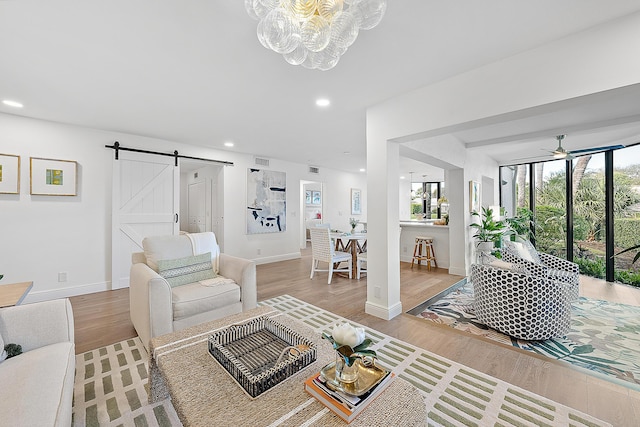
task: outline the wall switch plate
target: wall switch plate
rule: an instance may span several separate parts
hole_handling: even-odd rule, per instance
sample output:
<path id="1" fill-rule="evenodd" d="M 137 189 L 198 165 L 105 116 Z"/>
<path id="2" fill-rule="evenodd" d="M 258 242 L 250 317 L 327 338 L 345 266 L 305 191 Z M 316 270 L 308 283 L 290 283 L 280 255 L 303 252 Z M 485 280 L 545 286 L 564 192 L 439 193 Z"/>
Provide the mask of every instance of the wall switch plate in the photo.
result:
<path id="1" fill-rule="evenodd" d="M 58 282 L 66 282 L 67 280 L 67 272 L 59 272 L 58 275 Z"/>

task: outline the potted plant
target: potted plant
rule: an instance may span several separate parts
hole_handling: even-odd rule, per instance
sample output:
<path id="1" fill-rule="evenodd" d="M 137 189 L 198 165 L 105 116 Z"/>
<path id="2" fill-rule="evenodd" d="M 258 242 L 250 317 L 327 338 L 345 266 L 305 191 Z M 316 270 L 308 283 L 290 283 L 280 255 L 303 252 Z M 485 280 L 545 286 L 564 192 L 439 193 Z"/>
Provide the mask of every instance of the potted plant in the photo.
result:
<path id="1" fill-rule="evenodd" d="M 482 251 L 491 252 L 497 244 L 500 245 L 500 241 L 506 229 L 506 225 L 503 221 L 494 219 L 493 210 L 488 207 L 482 207 L 482 214 L 475 211 L 471 215 L 479 217 L 479 222 L 475 222 L 469 225 L 476 230 L 476 233 L 472 236 L 478 240 L 477 248 Z"/>
<path id="2" fill-rule="evenodd" d="M 518 241 L 531 240 L 532 233 L 536 226 L 533 217 L 532 211 L 526 208 L 517 208 L 517 215 L 511 218 L 507 218 L 506 221 L 509 228 L 510 240 L 513 241 Z"/>
<path id="3" fill-rule="evenodd" d="M 350 217 L 349 222 L 351 226 L 351 234 L 353 234 L 355 233 L 355 229 L 358 224 L 359 224 L 359 220 L 352 218 L 351 219 Z"/>

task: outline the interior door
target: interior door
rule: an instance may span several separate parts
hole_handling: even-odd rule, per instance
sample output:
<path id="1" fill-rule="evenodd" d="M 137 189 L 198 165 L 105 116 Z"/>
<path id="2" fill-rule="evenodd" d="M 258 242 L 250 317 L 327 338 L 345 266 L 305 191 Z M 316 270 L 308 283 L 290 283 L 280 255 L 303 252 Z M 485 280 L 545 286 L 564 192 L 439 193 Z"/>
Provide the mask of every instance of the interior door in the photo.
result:
<path id="1" fill-rule="evenodd" d="M 154 235 L 170 235 L 177 234 L 179 230 L 178 214 L 179 210 L 179 167 L 175 166 L 173 157 L 139 153 L 119 151 L 119 160 L 113 160 L 112 215 L 112 289 L 128 287 L 132 253 L 142 251 L 142 241 L 144 237 Z"/>
<path id="2" fill-rule="evenodd" d="M 206 185 L 205 181 L 189 184 L 188 191 L 188 232 L 193 233 L 211 231 L 211 225 L 207 227 L 206 196 Z"/>

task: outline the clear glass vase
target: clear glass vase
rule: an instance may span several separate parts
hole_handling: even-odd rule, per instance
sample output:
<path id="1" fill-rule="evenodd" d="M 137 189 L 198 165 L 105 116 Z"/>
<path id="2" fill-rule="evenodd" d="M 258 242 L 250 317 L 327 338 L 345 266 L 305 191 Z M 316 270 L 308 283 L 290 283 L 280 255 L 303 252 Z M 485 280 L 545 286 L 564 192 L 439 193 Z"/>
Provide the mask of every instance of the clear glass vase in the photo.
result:
<path id="1" fill-rule="evenodd" d="M 360 360 L 356 358 L 351 366 L 347 364 L 342 354 L 336 351 L 336 357 L 335 370 L 336 380 L 345 383 L 352 383 L 356 381 L 358 377 L 358 372 Z"/>

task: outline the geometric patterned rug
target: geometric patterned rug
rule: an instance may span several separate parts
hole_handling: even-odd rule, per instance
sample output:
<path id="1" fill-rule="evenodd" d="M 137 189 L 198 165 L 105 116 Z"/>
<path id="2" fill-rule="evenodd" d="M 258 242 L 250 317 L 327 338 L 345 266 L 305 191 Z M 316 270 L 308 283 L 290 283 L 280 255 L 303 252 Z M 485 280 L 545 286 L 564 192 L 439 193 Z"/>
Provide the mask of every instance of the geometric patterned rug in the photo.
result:
<path id="1" fill-rule="evenodd" d="M 71 425 L 79 427 L 90 426 L 179 426 L 180 422 L 169 399 L 152 405 L 148 404 L 147 380 L 148 376 L 148 357 L 139 337 L 127 340 L 76 356 L 76 375 L 74 389 L 73 420 Z"/>
<path id="2" fill-rule="evenodd" d="M 611 425 L 585 414 L 407 343 L 365 327 L 367 337 L 371 338 L 381 364 L 390 368 L 400 377 L 413 384 L 424 399 L 428 415 L 428 425 L 475 426 L 552 426 L 563 425 L 586 426 L 607 426 Z M 181 426 L 169 399 L 151 405 L 147 404 L 147 358 L 138 338 L 77 355 L 76 382 L 74 396 L 74 426 Z M 349 320 L 284 294 L 257 304 L 270 306 L 302 322 L 320 334 L 331 330 L 336 323 Z M 254 418 L 246 420 L 246 426 L 262 426 L 260 415 L 256 414 Z"/>
<path id="3" fill-rule="evenodd" d="M 421 318 L 475 335 L 481 336 L 501 343 L 557 360 L 569 363 L 576 367 L 588 370 L 590 374 L 636 390 L 640 390 L 640 307 L 581 297 L 572 304 L 570 330 L 565 336 L 541 341 L 530 341 L 513 338 L 488 327 L 477 320 L 473 306 L 474 296 L 472 283 L 467 284 L 438 299 L 427 303 L 429 307 L 410 312 Z"/>

